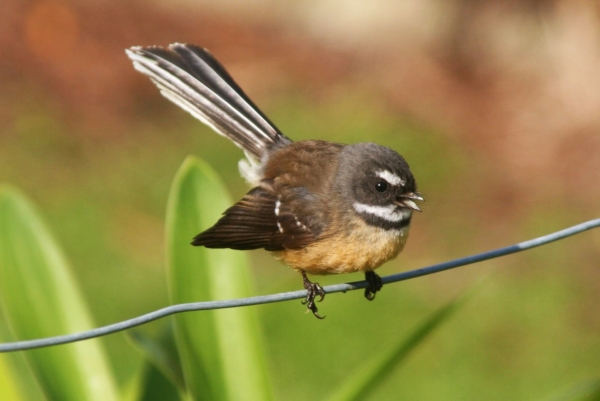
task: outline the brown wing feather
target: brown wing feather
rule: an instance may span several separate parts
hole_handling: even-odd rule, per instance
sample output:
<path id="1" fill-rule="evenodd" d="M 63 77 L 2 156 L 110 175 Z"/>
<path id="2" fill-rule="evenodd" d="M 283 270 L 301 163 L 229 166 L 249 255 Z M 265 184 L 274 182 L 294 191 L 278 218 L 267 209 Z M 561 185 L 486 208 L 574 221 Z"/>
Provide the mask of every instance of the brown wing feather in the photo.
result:
<path id="1" fill-rule="evenodd" d="M 213 226 L 195 237 L 191 244 L 211 248 L 229 248 L 241 250 L 264 248 L 270 245 L 273 234 L 278 231 L 276 217 L 274 213 L 275 203 L 277 199 L 274 195 L 268 193 L 261 188 L 254 188 L 240 201 L 225 211 L 223 217 Z"/>
<path id="2" fill-rule="evenodd" d="M 280 251 L 286 249 L 299 249 L 314 241 L 315 235 L 299 217 L 295 215 L 289 206 L 285 204 L 269 190 L 268 185 L 265 187 L 258 187 L 253 189 L 240 201 L 225 211 L 223 217 L 213 226 L 195 237 L 191 244 L 211 248 L 228 248 L 240 250 L 245 250 L 263 248 L 269 251 Z"/>
<path id="3" fill-rule="evenodd" d="M 313 242 L 317 235 L 302 221 L 302 217 L 300 217 L 292 211 L 289 205 L 280 201 L 277 218 L 277 224 L 278 232 L 273 235 L 271 247 L 265 248 L 270 251 L 274 251 L 286 249 L 300 249 Z"/>

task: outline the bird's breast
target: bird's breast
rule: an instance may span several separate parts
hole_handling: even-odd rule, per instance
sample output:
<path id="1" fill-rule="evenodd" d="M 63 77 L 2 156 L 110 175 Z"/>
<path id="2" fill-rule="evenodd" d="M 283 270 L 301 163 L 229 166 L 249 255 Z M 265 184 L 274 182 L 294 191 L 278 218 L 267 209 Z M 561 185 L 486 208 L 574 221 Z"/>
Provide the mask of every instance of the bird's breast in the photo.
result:
<path id="1" fill-rule="evenodd" d="M 387 261 L 394 258 L 402 251 L 408 236 L 409 226 L 396 230 L 385 229 L 369 225 L 357 219 L 352 230 L 347 230 L 342 234 L 326 234 L 320 239 L 301 249 L 297 249 L 274 252 L 275 257 L 294 269 L 312 274 L 321 275 L 362 271 L 370 271 L 377 268 Z"/>

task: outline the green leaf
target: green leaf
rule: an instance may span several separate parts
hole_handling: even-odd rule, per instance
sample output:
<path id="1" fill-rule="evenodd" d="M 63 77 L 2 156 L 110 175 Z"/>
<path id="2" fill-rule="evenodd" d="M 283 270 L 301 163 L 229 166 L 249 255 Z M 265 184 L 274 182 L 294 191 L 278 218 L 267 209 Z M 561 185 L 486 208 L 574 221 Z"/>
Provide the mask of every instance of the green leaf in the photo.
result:
<path id="1" fill-rule="evenodd" d="M 129 378 L 123 387 L 121 394 L 121 401 L 161 401 L 165 400 L 174 401 L 184 401 L 186 394 L 183 389 L 179 389 L 173 384 L 172 379 L 168 378 L 156 365 L 154 361 L 146 358 L 138 368 L 133 376 Z M 128 339 L 134 343 L 133 345 L 141 351 L 144 356 L 149 356 L 144 349 L 145 346 L 140 347 L 136 340 L 132 339 L 127 331 Z M 141 336 L 145 338 L 145 334 Z"/>
<path id="2" fill-rule="evenodd" d="M 169 379 L 155 365 L 148 363 L 145 368 L 144 377 L 144 385 L 142 389 L 142 394 L 138 401 L 159 401 L 170 400 L 168 401 L 185 400 L 182 395 Z"/>
<path id="3" fill-rule="evenodd" d="M 194 236 L 214 223 L 225 209 L 232 204 L 223 184 L 212 169 L 202 161 L 188 157 L 177 174 L 170 194 L 167 215 L 167 252 L 171 303 L 182 303 L 245 297 L 252 295 L 248 260 L 244 252 L 222 249 L 209 249 L 191 246 L 190 242 Z M 175 317 L 176 337 L 183 368 L 186 385 L 191 398 L 197 400 L 268 400 L 272 397 L 255 309 L 246 307 L 222 310 L 187 313 Z"/>
<path id="4" fill-rule="evenodd" d="M 5 395 L 3 391 L 5 387 L 16 386 L 20 395 L 20 399 L 27 400 L 46 400 L 44 393 L 37 380 L 26 358 L 26 353 L 20 352 L 14 352 L 10 353 L 0 354 L 1 363 L 5 365 L 5 368 L 1 369 L 0 375 L 5 375 L 5 379 L 0 379 L 0 400 L 9 399 L 14 399 Z M 16 340 L 8 328 L 8 323 L 0 307 L 0 341 L 14 341 Z M 10 382 L 9 385 L 4 383 Z"/>
<path id="5" fill-rule="evenodd" d="M 7 355 L 0 354 L 0 399 L 5 400 L 9 400 L 20 401 L 26 399 L 17 384 L 17 378 L 9 361 Z"/>
<path id="6" fill-rule="evenodd" d="M 348 377 L 345 383 L 337 389 L 333 396 L 328 399 L 330 401 L 356 401 L 364 399 L 372 391 L 392 372 L 395 367 L 405 360 L 408 355 L 426 339 L 433 331 L 450 317 L 464 302 L 465 297 L 464 295 L 452 301 L 438 311 L 423 323 L 407 338 L 400 341 L 368 362 Z"/>
<path id="7" fill-rule="evenodd" d="M 79 289 L 70 272 L 65 258 L 47 229 L 30 203 L 16 190 L 4 186 L 0 190 L 0 296 L 4 315 L 11 327 L 14 337 L 20 339 L 33 339 L 83 331 L 93 327 L 92 321 Z M 48 398 L 52 400 L 117 400 L 117 391 L 100 343 L 97 339 L 72 344 L 27 351 L 26 355 L 31 367 Z"/>
<path id="8" fill-rule="evenodd" d="M 163 329 L 159 339 L 152 338 L 139 331 L 131 331 L 127 333 L 127 337 L 136 348 L 143 354 L 147 361 L 155 367 L 181 392 L 185 391 L 184 379 L 179 356 L 176 349 L 174 328 L 171 320 L 167 322 Z"/>
<path id="9" fill-rule="evenodd" d="M 600 401 L 600 379 L 592 379 L 572 386 L 566 390 L 561 391 L 559 394 L 547 399 L 549 401 Z"/>

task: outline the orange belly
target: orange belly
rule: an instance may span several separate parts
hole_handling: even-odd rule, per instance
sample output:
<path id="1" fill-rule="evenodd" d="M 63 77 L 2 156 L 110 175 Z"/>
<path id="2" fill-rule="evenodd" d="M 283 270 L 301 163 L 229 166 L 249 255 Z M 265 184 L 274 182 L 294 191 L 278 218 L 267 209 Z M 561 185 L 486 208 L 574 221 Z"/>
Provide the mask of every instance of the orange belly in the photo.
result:
<path id="1" fill-rule="evenodd" d="M 396 257 L 403 248 L 407 240 L 409 228 L 408 226 L 400 230 L 385 230 L 362 222 L 355 229 L 341 236 L 328 236 L 302 249 L 278 251 L 273 253 L 274 257 L 296 270 L 318 275 L 322 275 L 374 270 L 385 262 Z"/>

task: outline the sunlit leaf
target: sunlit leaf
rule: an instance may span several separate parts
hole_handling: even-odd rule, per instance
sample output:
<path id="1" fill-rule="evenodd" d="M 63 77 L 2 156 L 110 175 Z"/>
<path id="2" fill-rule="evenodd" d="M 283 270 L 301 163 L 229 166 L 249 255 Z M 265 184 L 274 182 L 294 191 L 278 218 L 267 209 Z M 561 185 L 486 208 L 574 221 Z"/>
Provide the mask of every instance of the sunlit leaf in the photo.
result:
<path id="1" fill-rule="evenodd" d="M 0 189 L 0 296 L 3 312 L 11 327 L 14 336 L 19 339 L 31 339 L 83 331 L 93 327 L 92 321 L 79 289 L 70 272 L 66 260 L 50 233 L 28 201 L 17 191 L 4 187 Z M 117 400 L 117 391 L 100 343 L 96 339 L 73 344 L 27 351 L 26 356 L 41 386 L 50 400 Z"/>
<path id="2" fill-rule="evenodd" d="M 370 360 L 347 378 L 344 384 L 342 384 L 328 400 L 331 401 L 356 401 L 364 399 L 371 392 L 392 372 L 394 368 L 405 360 L 407 356 L 425 340 L 428 338 L 431 333 L 451 316 L 464 301 L 465 297 L 463 296 L 452 301 L 434 314 L 424 322 L 407 338 L 402 339 L 391 347 Z"/>
<path id="3" fill-rule="evenodd" d="M 17 391 L 20 395 L 15 399 L 32 400 L 47 400 L 26 358 L 26 353 L 14 352 L 10 353 L 0 354 L 0 358 L 4 367 L 0 369 L 4 373 L 0 373 L 4 378 L 0 380 L 0 400 L 9 399 L 13 399 L 3 393 L 4 388 L 16 386 Z M 14 341 L 16 340 L 8 327 L 8 323 L 0 307 L 0 341 Z M 11 391 L 9 388 L 5 391 Z"/>
<path id="4" fill-rule="evenodd" d="M 11 400 L 18 401 L 25 400 L 24 396 L 21 391 L 17 384 L 17 378 L 6 355 L 0 355 L 0 400 Z"/>
<path id="5" fill-rule="evenodd" d="M 186 160 L 176 176 L 170 195 L 167 216 L 167 248 L 171 303 L 181 303 L 245 297 L 252 295 L 249 269 L 246 255 L 239 251 L 211 249 L 190 246 L 190 242 L 194 236 L 214 223 L 225 209 L 232 204 L 224 186 L 212 169 L 198 159 L 190 157 Z M 254 308 L 233 308 L 224 310 L 195 312 L 176 316 L 176 336 L 183 367 L 186 386 L 194 400 L 268 400 L 272 398 L 262 344 Z"/>

